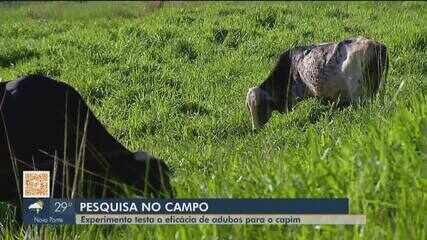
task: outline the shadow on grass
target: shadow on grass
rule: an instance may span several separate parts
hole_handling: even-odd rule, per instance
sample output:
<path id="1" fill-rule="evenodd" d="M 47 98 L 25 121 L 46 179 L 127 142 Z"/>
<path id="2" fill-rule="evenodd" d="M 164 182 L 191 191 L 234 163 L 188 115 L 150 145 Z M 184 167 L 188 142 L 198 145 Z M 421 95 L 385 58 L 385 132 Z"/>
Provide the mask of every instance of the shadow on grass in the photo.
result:
<path id="1" fill-rule="evenodd" d="M 201 115 L 208 115 L 210 111 L 208 109 L 201 105 L 196 103 L 190 102 L 182 104 L 179 108 L 178 107 L 179 112 L 190 116 Z"/>
<path id="2" fill-rule="evenodd" d="M 0 57 L 0 67 L 4 67 L 5 68 L 14 66 L 17 63 L 21 61 L 29 60 L 29 59 L 38 57 L 41 55 L 40 54 L 32 50 L 26 49 L 22 49 L 24 50 L 14 52 L 7 54 L 1 54 Z"/>

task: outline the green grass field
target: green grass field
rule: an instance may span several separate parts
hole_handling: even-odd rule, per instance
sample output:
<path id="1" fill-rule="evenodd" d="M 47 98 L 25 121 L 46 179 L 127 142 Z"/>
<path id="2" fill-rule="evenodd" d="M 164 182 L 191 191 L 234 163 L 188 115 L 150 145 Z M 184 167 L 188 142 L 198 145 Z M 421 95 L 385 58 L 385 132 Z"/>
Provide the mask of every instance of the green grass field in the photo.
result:
<path id="1" fill-rule="evenodd" d="M 350 213 L 367 215 L 367 226 L 280 226 L 252 225 L 216 226 L 212 225 L 138 226 L 85 226 L 54 228 L 49 226 L 33 238 L 50 239 L 332 239 L 427 239 L 427 79 L 427 8 L 425 3 L 394 2 L 390 3 L 223 3 L 165 4 L 159 9 L 146 4 L 82 3 L 63 3 L 0 4 L 0 82 L 31 73 L 44 73 L 68 83 L 79 90 L 97 116 L 114 136 L 132 150 L 145 149 L 164 159 L 174 170 L 173 182 L 179 197 L 193 198 L 200 197 L 249 198 L 266 197 L 350 197 Z M 290 47 L 316 42 L 338 41 L 358 34 L 385 43 L 390 53 L 389 79 L 379 97 L 364 105 L 337 109 L 313 99 L 299 103 L 292 112 L 285 115 L 275 113 L 264 129 L 253 133 L 244 102 L 248 88 L 264 81 L 280 53 Z M 3 205 L 0 209 L 3 239 L 18 239 L 24 237 L 24 231 L 4 217 L 8 209 Z"/>

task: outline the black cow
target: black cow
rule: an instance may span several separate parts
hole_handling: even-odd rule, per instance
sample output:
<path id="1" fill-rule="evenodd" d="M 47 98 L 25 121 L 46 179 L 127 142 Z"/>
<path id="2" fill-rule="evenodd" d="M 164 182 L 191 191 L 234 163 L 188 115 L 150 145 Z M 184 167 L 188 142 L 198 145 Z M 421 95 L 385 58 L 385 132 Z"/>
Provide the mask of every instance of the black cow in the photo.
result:
<path id="1" fill-rule="evenodd" d="M 108 197 L 117 196 L 133 188 L 138 195 L 149 196 L 171 196 L 172 192 L 169 180 L 169 170 L 164 162 L 142 151 L 134 153 L 128 150 L 113 137 L 96 118 L 77 91 L 66 84 L 41 75 L 29 75 L 13 81 L 0 83 L 0 197 L 0 201 L 18 203 L 22 182 L 22 170 L 49 170 L 51 174 L 53 193 L 53 197 Z M 125 183 L 128 188 L 119 183 Z"/>
<path id="2" fill-rule="evenodd" d="M 247 94 L 246 103 L 251 116 L 253 130 L 259 128 L 267 123 L 273 111 L 285 112 L 291 109 L 296 102 L 307 97 L 318 97 L 331 102 L 338 102 L 342 105 L 347 105 L 375 95 L 383 84 L 387 73 L 388 65 L 387 48 L 381 43 L 362 37 L 348 39 L 335 43 L 325 43 L 293 48 L 282 53 L 274 68 L 265 81 L 258 86 L 250 89 Z"/>

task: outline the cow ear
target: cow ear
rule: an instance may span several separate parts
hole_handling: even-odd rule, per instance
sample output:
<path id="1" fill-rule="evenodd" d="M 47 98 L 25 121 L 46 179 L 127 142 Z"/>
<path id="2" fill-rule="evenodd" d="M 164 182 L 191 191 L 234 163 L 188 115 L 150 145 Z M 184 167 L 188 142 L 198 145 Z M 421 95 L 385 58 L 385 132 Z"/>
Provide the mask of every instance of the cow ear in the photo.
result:
<path id="1" fill-rule="evenodd" d="M 257 90 L 259 90 L 259 89 L 255 87 L 256 88 L 250 88 L 248 91 L 246 99 L 246 105 L 248 110 L 250 114 L 251 123 L 252 125 L 252 129 L 254 130 L 259 127 L 258 126 L 257 107 L 257 101 L 259 101 L 259 99 L 257 97 Z"/>
<path id="2" fill-rule="evenodd" d="M 106 156 L 107 158 L 114 159 L 121 159 L 125 158 L 129 159 L 130 158 L 137 161 L 138 162 L 142 162 L 153 159 L 154 157 L 150 154 L 144 151 L 138 151 L 134 153 L 125 153 L 122 151 L 116 151 L 112 152 L 109 152 Z"/>
<path id="3" fill-rule="evenodd" d="M 140 151 L 133 153 L 133 157 L 136 161 L 141 162 L 147 161 L 153 159 L 153 156 L 148 153 L 144 151 Z"/>
<path id="4" fill-rule="evenodd" d="M 144 151 L 139 151 L 134 153 L 133 154 L 133 158 L 136 162 L 143 163 L 145 163 L 147 167 L 148 166 L 153 165 L 150 167 L 154 167 L 157 168 L 161 171 L 163 171 L 167 173 L 170 173 L 171 172 L 169 168 L 164 161 Z"/>

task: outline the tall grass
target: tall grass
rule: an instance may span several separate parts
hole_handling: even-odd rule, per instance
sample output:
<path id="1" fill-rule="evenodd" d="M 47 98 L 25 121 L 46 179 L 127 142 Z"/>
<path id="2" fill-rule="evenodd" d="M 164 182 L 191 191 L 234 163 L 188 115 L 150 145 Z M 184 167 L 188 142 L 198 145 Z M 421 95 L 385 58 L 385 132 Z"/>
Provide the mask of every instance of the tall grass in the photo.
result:
<path id="1" fill-rule="evenodd" d="M 180 6 L 165 5 L 145 15 L 134 5 L 120 5 L 126 14 L 119 16 L 112 4 L 99 4 L 91 10 L 84 10 L 84 4 L 66 3 L 67 7 L 45 3 L 40 15 L 28 14 L 33 4 L 13 7 L 0 6 L 0 78 L 6 80 L 28 73 L 43 72 L 70 84 L 79 90 L 95 113 L 113 135 L 132 150 L 145 149 L 166 160 L 175 172 L 173 183 L 179 197 L 350 197 L 350 213 L 367 214 L 367 226 L 322 226 L 318 228 L 307 226 L 91 226 L 46 227 L 43 234 L 44 239 L 67 238 L 72 235 L 79 239 L 264 239 L 336 239 L 426 239 L 426 155 L 427 151 L 426 58 L 426 3 L 404 2 L 380 3 L 215 3 Z M 287 115 L 275 114 L 263 130 L 252 132 L 244 101 L 247 89 L 260 83 L 265 79 L 282 51 L 293 46 L 317 42 L 336 41 L 358 34 L 383 42 L 389 50 L 390 66 L 388 80 L 381 92 L 383 98 L 376 98 L 366 104 L 337 109 L 313 99 L 299 103 Z M 23 238 L 23 232 L 12 226 L 3 231 L 3 239 Z M 87 11 L 88 17 L 77 16 L 80 11 Z M 54 9 L 62 9 L 63 15 L 57 16 Z"/>

